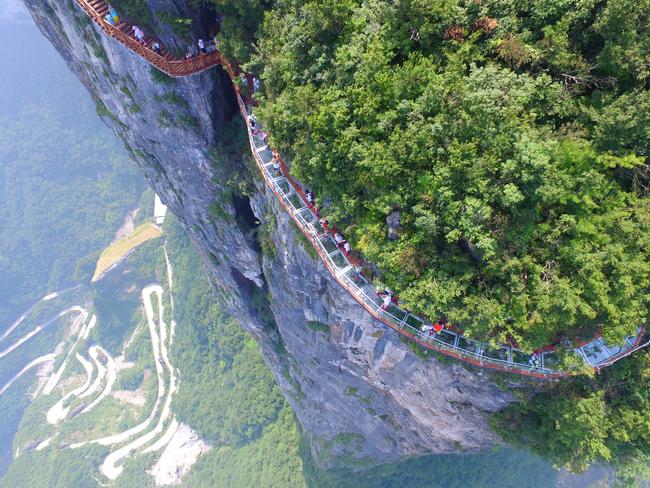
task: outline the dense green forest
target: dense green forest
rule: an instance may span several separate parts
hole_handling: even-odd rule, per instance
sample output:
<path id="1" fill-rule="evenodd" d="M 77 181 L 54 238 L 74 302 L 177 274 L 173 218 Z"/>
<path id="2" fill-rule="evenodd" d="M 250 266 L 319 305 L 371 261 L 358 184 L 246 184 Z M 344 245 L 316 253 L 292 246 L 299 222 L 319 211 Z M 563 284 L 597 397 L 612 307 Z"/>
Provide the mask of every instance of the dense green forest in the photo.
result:
<path id="1" fill-rule="evenodd" d="M 317 193 L 325 217 L 339 225 L 355 248 L 367 258 L 377 281 L 391 287 L 406 307 L 434 319 L 443 315 L 473 336 L 500 342 L 511 341 L 528 350 L 566 338 L 590 337 L 599 327 L 607 340 L 617 342 L 647 321 L 650 301 L 650 172 L 647 160 L 650 143 L 650 61 L 650 0 L 528 0 L 397 0 L 265 1 L 213 0 L 228 20 L 222 22 L 222 48 L 261 76 L 260 113 L 275 146 L 292 161 L 292 171 Z M 645 470 L 650 452 L 648 354 L 643 352 L 596 377 L 550 386 L 494 419 L 495 427 L 514 443 L 530 447 L 559 465 L 580 470 L 595 462 L 613 463 L 623 470 Z M 386 218 L 396 210 L 400 215 L 399 238 L 388 240 Z"/>
<path id="2" fill-rule="evenodd" d="M 554 342 L 564 336 L 589 336 L 600 325 L 606 338 L 614 342 L 632 334 L 648 318 L 650 267 L 650 221 L 646 157 L 650 99 L 647 92 L 650 3 L 646 1 L 576 2 L 564 1 L 386 1 L 278 2 L 261 25 L 258 55 L 252 59 L 266 85 L 261 110 L 275 145 L 294 161 L 293 172 L 329 200 L 324 215 L 340 224 L 355 246 L 381 270 L 377 277 L 397 292 L 406 307 L 434 319 L 444 314 L 471 335 L 516 343 L 528 350 Z M 392 241 L 387 238 L 385 218 L 395 210 L 401 211 L 402 236 Z"/>
<path id="3" fill-rule="evenodd" d="M 0 26 L 0 62 L 6 69 L 0 79 L 0 200 L 4 209 L 0 213 L 0 332 L 12 323 L 22 311 L 49 291 L 76 283 L 92 274 L 95 256 L 111 239 L 123 216 L 136 202 L 143 183 L 121 145 L 96 116 L 93 103 L 49 44 L 32 24 L 7 24 Z M 11 442 L 28 401 L 24 394 L 32 383 L 26 375 L 0 398 L 0 475 L 11 460 Z M 32 359 L 51 350 L 63 331 L 55 325 L 3 360 L 0 375 L 4 382 Z M 29 331 L 23 327 L 37 325 L 28 321 L 16 333 Z"/>
<path id="4" fill-rule="evenodd" d="M 84 280 L 91 275 L 99 251 L 110 242 L 127 210 L 136 204 L 144 182 L 121 144 L 95 114 L 94 105 L 51 47 L 31 25 L 3 25 L 0 34 L 0 62 L 5 66 L 12 66 L 11 75 L 0 78 L 0 199 L 3 203 L 3 210 L 0 214 L 0 315 L 3 325 L 46 292 Z M 15 50 L 15 43 L 19 43 L 24 50 Z"/>

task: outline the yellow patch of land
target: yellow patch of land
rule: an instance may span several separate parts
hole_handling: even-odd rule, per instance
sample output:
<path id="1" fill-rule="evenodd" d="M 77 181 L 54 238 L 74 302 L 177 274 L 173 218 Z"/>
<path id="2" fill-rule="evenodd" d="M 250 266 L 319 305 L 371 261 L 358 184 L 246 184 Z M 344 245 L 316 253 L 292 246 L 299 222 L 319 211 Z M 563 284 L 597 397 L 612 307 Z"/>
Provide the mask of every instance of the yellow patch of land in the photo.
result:
<path id="1" fill-rule="evenodd" d="M 98 260 L 92 282 L 96 281 L 109 269 L 113 267 L 139 246 L 144 243 L 161 235 L 161 230 L 151 223 L 145 223 L 136 228 L 132 233 L 118 240 L 105 249 L 101 254 Z"/>

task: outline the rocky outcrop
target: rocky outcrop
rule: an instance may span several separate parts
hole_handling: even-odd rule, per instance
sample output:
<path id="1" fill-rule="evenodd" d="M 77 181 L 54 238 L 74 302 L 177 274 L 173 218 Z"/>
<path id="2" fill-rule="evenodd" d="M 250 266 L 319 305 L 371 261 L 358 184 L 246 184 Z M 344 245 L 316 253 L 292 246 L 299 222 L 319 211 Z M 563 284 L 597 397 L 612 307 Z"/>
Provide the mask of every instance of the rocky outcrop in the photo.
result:
<path id="1" fill-rule="evenodd" d="M 387 230 L 387 235 L 388 239 L 393 240 L 397 240 L 400 236 L 402 231 L 401 220 L 401 213 L 398 209 L 389 214 L 386 218 Z"/>
<path id="2" fill-rule="evenodd" d="M 239 118 L 228 76 L 219 68 L 182 80 L 165 80 L 127 49 L 102 35 L 70 0 L 24 0 L 38 24 L 96 100 L 105 121 L 124 139 L 154 190 L 181 221 L 204 260 L 206 268 L 225 307 L 253 335 L 297 416 L 319 464 L 326 466 L 339 463 L 356 466 L 388 462 L 404 456 L 479 450 L 499 442 L 488 426 L 487 415 L 512 401 L 512 395 L 495 385 L 492 374 L 420 352 L 366 313 L 329 275 L 260 178 L 241 139 L 245 129 Z M 150 0 L 155 22 L 160 11 L 193 18 L 196 38 L 204 35 L 201 17 L 181 0 Z M 187 41 L 171 41 L 172 34 L 162 26 L 168 41 L 182 47 Z"/>
<path id="3" fill-rule="evenodd" d="M 165 448 L 160 458 L 151 468 L 148 472 L 154 479 L 156 486 L 178 485 L 200 457 L 210 450 L 211 446 L 202 441 L 196 433 L 191 428 L 184 424 L 177 424 L 175 420 L 173 426 L 176 425 L 176 429 L 170 441 Z"/>

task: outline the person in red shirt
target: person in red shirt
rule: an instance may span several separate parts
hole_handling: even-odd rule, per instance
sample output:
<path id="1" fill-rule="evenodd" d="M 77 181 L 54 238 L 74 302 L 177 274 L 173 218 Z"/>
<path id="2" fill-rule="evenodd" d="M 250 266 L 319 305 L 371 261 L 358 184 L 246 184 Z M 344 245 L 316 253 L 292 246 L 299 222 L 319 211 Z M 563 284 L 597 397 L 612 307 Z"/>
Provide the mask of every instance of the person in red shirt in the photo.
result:
<path id="1" fill-rule="evenodd" d="M 444 325 L 441 324 L 437 322 L 433 325 L 433 329 L 436 334 L 440 333 L 444 328 Z"/>

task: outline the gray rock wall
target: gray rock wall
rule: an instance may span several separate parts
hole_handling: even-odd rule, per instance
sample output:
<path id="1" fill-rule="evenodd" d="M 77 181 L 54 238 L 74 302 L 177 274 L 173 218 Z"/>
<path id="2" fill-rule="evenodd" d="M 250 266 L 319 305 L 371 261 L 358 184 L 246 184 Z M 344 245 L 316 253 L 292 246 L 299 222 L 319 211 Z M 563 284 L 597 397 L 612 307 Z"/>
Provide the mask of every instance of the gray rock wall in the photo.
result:
<path id="1" fill-rule="evenodd" d="M 295 411 L 320 465 L 344 464 L 355 467 L 392 461 L 404 456 L 479 450 L 499 442 L 488 426 L 487 415 L 505 406 L 513 396 L 496 386 L 490 372 L 473 370 L 453 361 L 414 354 L 413 347 L 364 311 L 329 275 L 322 263 L 307 250 L 295 227 L 257 173 L 241 139 L 243 131 L 227 76 L 220 68 L 182 80 L 162 83 L 143 60 L 100 32 L 70 0 L 24 0 L 38 24 L 97 101 L 106 121 L 130 148 L 145 177 L 189 233 L 227 310 L 234 315 L 258 342 L 263 355 Z M 188 18 L 194 15 L 182 0 L 151 0 L 153 12 L 169 11 Z M 268 239 L 260 246 L 247 208 L 248 200 Z M 163 26 L 159 27 L 167 39 L 173 35 Z M 203 34 L 195 21 L 197 37 Z"/>

